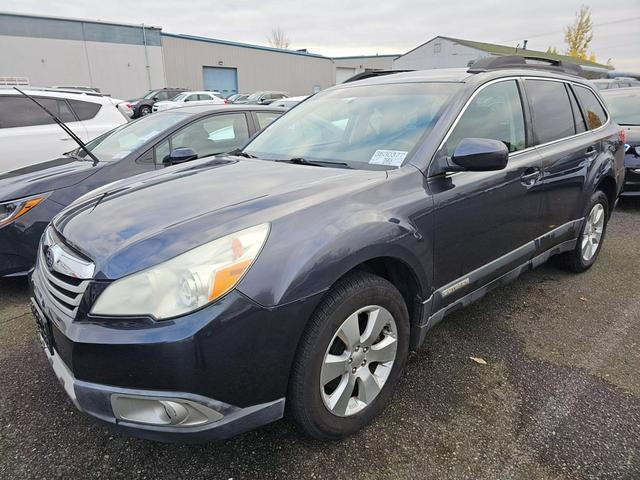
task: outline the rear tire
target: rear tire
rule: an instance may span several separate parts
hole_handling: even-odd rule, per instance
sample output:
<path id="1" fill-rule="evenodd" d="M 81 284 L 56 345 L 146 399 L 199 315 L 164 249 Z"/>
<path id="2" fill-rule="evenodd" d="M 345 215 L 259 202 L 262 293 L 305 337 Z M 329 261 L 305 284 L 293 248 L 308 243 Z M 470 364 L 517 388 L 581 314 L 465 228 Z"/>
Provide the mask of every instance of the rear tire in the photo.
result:
<path id="1" fill-rule="evenodd" d="M 605 238 L 606 228 L 609 217 L 609 201 L 606 195 L 601 191 L 595 191 L 591 198 L 576 246 L 573 250 L 558 256 L 558 263 L 563 268 L 576 273 L 580 273 L 589 269 L 595 262 L 602 247 Z"/>
<path id="2" fill-rule="evenodd" d="M 352 434 L 365 426 L 382 411 L 390 400 L 407 358 L 409 342 L 409 316 L 403 296 L 390 282 L 373 274 L 361 272 L 348 275 L 331 288 L 312 316 L 301 340 L 292 370 L 287 405 L 292 416 L 305 433 L 318 439 L 336 439 Z"/>

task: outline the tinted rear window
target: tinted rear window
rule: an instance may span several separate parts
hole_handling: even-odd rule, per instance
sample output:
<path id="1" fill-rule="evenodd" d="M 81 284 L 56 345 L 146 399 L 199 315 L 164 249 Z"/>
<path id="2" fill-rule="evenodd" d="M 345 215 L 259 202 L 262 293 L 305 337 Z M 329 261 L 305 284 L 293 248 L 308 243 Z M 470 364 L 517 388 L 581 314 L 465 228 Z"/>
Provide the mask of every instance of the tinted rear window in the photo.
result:
<path id="1" fill-rule="evenodd" d="M 564 82 L 537 80 L 526 80 L 527 94 L 532 110 L 534 130 L 538 144 L 542 144 L 571 136 L 575 133 L 574 119 L 566 87 Z"/>
<path id="2" fill-rule="evenodd" d="M 0 128 L 7 128 L 33 126 L 51 124 L 55 123 L 53 119 L 40 107 L 31 100 L 25 97 L 3 96 L 0 99 Z M 60 99 L 35 97 L 37 101 L 45 107 L 64 122 L 72 122 L 76 120 L 66 102 Z"/>
<path id="3" fill-rule="evenodd" d="M 599 127 L 605 123 L 607 119 L 607 115 L 604 109 L 592 91 L 584 87 L 576 86 L 575 89 L 578 97 L 581 103 L 586 117 L 587 125 L 589 129 L 594 129 Z"/>
<path id="4" fill-rule="evenodd" d="M 89 120 L 95 117 L 100 109 L 102 105 L 96 103 L 88 102 L 77 100 L 69 100 L 73 109 L 80 120 Z"/>

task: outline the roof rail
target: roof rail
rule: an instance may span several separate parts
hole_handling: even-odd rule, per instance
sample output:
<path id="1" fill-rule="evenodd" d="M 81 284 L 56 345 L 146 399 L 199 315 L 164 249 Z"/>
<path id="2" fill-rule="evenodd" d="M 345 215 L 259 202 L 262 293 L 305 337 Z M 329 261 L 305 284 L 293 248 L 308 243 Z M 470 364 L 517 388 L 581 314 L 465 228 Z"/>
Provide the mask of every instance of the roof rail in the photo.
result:
<path id="1" fill-rule="evenodd" d="M 343 84 L 365 79 L 370 78 L 388 75 L 414 71 L 412 70 L 370 70 L 372 71 L 367 71 L 356 74 L 342 82 Z"/>
<path id="2" fill-rule="evenodd" d="M 513 68 L 522 69 L 533 69 L 560 72 L 578 76 L 582 76 L 582 68 L 576 64 L 560 60 L 531 56 L 509 55 L 503 56 L 493 56 L 481 58 L 470 65 L 467 71 L 469 73 L 477 73 L 501 69 L 509 69 Z M 531 62 L 526 61 L 531 59 Z"/>

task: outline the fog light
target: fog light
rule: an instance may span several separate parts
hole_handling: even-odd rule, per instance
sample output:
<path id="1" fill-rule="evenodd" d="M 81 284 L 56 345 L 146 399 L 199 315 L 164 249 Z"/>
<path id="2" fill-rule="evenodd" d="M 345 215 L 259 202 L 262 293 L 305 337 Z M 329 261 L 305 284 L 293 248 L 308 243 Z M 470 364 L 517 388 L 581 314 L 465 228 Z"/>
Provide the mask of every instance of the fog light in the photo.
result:
<path id="1" fill-rule="evenodd" d="M 192 427 L 214 422 L 223 418 L 222 414 L 208 407 L 188 400 L 171 398 L 138 396 L 116 394 L 111 396 L 112 409 L 117 420 L 150 425 L 163 426 Z"/>

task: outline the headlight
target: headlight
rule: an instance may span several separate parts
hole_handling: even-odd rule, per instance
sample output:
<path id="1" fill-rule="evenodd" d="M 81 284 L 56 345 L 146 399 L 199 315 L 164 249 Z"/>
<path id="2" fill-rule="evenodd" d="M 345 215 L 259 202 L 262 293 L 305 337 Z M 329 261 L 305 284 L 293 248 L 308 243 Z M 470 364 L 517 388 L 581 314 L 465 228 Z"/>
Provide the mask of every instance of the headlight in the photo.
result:
<path id="1" fill-rule="evenodd" d="M 0 227 L 8 225 L 32 209 L 44 200 L 49 194 L 39 194 L 41 195 L 34 196 L 12 201 L 0 203 Z"/>
<path id="2" fill-rule="evenodd" d="M 161 264 L 118 280 L 111 284 L 99 297 L 91 311 L 96 316 L 148 315 L 158 319 L 165 319 L 186 314 L 218 299 L 233 289 L 249 269 L 260 252 L 269 232 L 269 224 L 262 224 L 227 236 L 198 247 Z"/>

